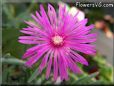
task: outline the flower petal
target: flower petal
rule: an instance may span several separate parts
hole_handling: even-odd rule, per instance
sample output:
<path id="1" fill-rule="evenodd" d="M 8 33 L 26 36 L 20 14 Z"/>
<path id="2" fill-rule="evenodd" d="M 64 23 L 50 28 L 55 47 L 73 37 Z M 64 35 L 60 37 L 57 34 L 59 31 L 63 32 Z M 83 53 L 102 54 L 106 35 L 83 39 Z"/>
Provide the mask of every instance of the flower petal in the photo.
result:
<path id="1" fill-rule="evenodd" d="M 50 21 L 53 26 L 56 26 L 57 23 L 57 19 L 56 12 L 52 5 L 48 4 L 48 15 L 50 19 Z M 53 27 L 55 28 L 57 27 Z M 54 24 L 55 25 L 53 25 L 53 24 Z"/>
<path id="2" fill-rule="evenodd" d="M 42 4 L 40 6 L 40 12 L 42 16 L 43 17 L 44 17 L 46 23 L 50 24 L 49 20 L 46 13 Z"/>
<path id="3" fill-rule="evenodd" d="M 26 66 L 30 67 L 40 59 L 42 55 L 48 51 L 49 49 L 49 47 L 45 47 L 43 48 L 40 50 L 39 50 L 37 54 L 30 58 L 29 59 L 25 64 L 26 64 Z"/>
<path id="4" fill-rule="evenodd" d="M 71 70 L 75 73 L 82 73 L 82 72 L 79 68 L 74 62 L 71 58 L 67 58 L 68 65 Z"/>
<path id="5" fill-rule="evenodd" d="M 72 43 L 69 45 L 71 49 L 78 50 L 76 51 L 82 52 L 86 54 L 95 55 L 96 52 L 95 47 L 94 45 L 86 44 L 80 44 L 76 43 Z"/>
<path id="6" fill-rule="evenodd" d="M 48 45 L 46 43 L 44 44 L 37 45 L 31 48 L 27 49 L 25 54 L 24 54 L 22 58 L 24 59 L 36 53 L 36 51 L 43 47 L 44 46 Z"/>
<path id="7" fill-rule="evenodd" d="M 23 44 L 38 44 L 38 42 L 36 41 L 24 40 L 19 40 L 17 41 Z"/>
<path id="8" fill-rule="evenodd" d="M 57 51 L 55 51 L 54 54 L 54 65 L 53 63 L 54 67 L 54 71 L 53 69 L 54 73 L 53 76 L 55 81 L 56 79 L 57 81 L 58 73 L 58 62 L 57 57 L 58 59 Z"/>
<path id="9" fill-rule="evenodd" d="M 52 50 L 48 51 L 44 57 L 43 58 L 41 63 L 39 67 L 39 73 L 43 72 L 42 71 L 45 67 L 48 60 L 49 55 L 51 51 Z"/>
<path id="10" fill-rule="evenodd" d="M 73 51 L 72 50 L 70 56 L 71 54 L 71 59 L 72 57 L 75 61 L 85 65 L 88 66 L 88 63 L 85 58 L 84 58 L 80 55 L 77 53 Z"/>
<path id="11" fill-rule="evenodd" d="M 75 24 L 71 26 L 68 27 L 71 28 L 67 30 L 67 33 L 72 34 L 72 32 L 79 30 L 80 30 L 80 27 L 83 27 L 87 24 L 88 20 L 89 19 L 83 19 L 85 20 L 80 20 L 82 21 L 78 22 Z M 70 30 L 70 31 L 69 32 L 69 30 Z"/>
<path id="12" fill-rule="evenodd" d="M 49 56 L 49 60 L 48 65 L 46 71 L 46 79 L 48 79 L 50 74 L 52 64 L 53 52 L 52 50 L 50 57 Z"/>
<path id="13" fill-rule="evenodd" d="M 68 78 L 67 67 L 63 58 L 61 55 L 62 54 L 59 54 L 58 59 L 59 67 L 59 71 L 61 80 L 66 79 L 64 80 L 68 80 Z"/>

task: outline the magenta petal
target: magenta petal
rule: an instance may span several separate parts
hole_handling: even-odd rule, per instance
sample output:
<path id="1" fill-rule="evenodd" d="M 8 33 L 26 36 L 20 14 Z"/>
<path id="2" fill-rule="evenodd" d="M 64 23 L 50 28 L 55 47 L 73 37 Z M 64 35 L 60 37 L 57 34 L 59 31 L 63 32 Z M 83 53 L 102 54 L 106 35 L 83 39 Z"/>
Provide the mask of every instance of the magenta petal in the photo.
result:
<path id="1" fill-rule="evenodd" d="M 85 35 L 85 37 L 89 39 L 92 38 L 96 38 L 97 36 L 97 34 L 96 33 L 92 33 L 92 34 Z"/>
<path id="2" fill-rule="evenodd" d="M 52 63 L 53 53 L 52 51 L 50 57 L 46 71 L 46 79 L 48 79 L 50 74 Z"/>
<path id="3" fill-rule="evenodd" d="M 55 10 L 52 5 L 48 4 L 48 15 L 50 19 L 51 24 L 52 24 L 56 25 L 57 21 L 57 18 Z"/>
<path id="4" fill-rule="evenodd" d="M 31 35 L 29 34 L 34 35 L 34 33 L 29 31 L 21 30 L 19 31 L 25 34 L 28 34 Z"/>
<path id="5" fill-rule="evenodd" d="M 19 31 L 26 34 L 35 35 L 37 34 L 38 37 L 38 33 L 39 34 L 43 35 L 44 38 L 44 36 L 48 37 L 47 33 L 44 33 L 46 32 L 41 30 L 37 27 L 38 28 L 34 27 L 28 27 L 30 28 L 25 28 L 22 30 Z M 27 34 L 27 32 L 28 32 L 28 33 Z"/>
<path id="6" fill-rule="evenodd" d="M 67 51 L 66 53 L 65 50 L 61 50 L 60 52 L 60 56 L 61 55 L 63 60 L 66 67 L 68 66 L 68 64 L 66 60 L 67 56 L 66 55 Z"/>
<path id="7" fill-rule="evenodd" d="M 18 40 L 18 42 L 25 44 L 38 44 L 38 42 L 37 41 L 25 40 Z"/>
<path id="8" fill-rule="evenodd" d="M 75 43 L 91 43 L 96 41 L 96 38 L 92 38 L 94 39 L 72 39 L 68 40 L 71 41 Z"/>
<path id="9" fill-rule="evenodd" d="M 27 49 L 26 53 L 24 54 L 22 58 L 24 59 L 36 53 L 36 51 L 43 47 L 43 46 L 47 44 L 39 44 L 41 45 L 37 45 L 31 48 Z"/>
<path id="10" fill-rule="evenodd" d="M 35 28 L 39 27 L 37 26 L 33 23 L 29 21 L 24 21 L 24 22 L 32 27 L 37 27 Z"/>
<path id="11" fill-rule="evenodd" d="M 52 26 L 50 24 L 49 20 L 45 11 L 42 4 L 40 6 L 40 12 L 42 16 L 42 20 L 43 26 L 45 30 L 45 32 L 46 30 L 49 35 L 52 33 Z M 46 27 L 46 28 L 45 29 L 45 27 Z"/>
<path id="12" fill-rule="evenodd" d="M 80 62 L 80 63 L 85 65 L 88 66 L 88 63 L 85 58 L 84 58 L 80 55 L 77 53 L 73 51 L 72 50 L 71 58 L 73 58 L 76 62 Z"/>
<path id="13" fill-rule="evenodd" d="M 32 58 L 28 58 L 30 59 L 25 63 L 25 66 L 30 67 L 32 67 L 32 65 L 34 62 L 33 63 L 34 59 L 32 59 L 37 57 L 37 54 L 34 55 L 30 57 Z"/>
<path id="14" fill-rule="evenodd" d="M 32 56 L 36 53 L 32 51 L 26 51 L 26 53 L 21 57 L 24 59 L 28 57 Z"/>
<path id="15" fill-rule="evenodd" d="M 64 80 L 68 80 L 68 78 L 67 67 L 63 58 L 61 55 L 61 53 L 58 57 L 59 67 L 59 71 L 61 79 L 61 80 L 66 79 Z"/>
<path id="16" fill-rule="evenodd" d="M 37 52 L 40 48 L 41 50 L 44 46 L 48 46 L 48 44 L 46 43 L 42 44 L 40 44 L 35 46 L 28 49 L 26 50 L 29 51 L 36 51 Z"/>
<path id="17" fill-rule="evenodd" d="M 44 16 L 45 22 L 47 22 L 49 25 L 49 21 L 46 13 L 42 4 L 40 6 L 40 12 L 42 16 L 43 18 Z"/>
<path id="18" fill-rule="evenodd" d="M 87 24 L 88 20 L 89 19 L 86 19 L 82 20 L 79 22 L 75 24 L 71 27 L 71 30 L 75 30 L 74 29 L 77 31 L 79 29 L 76 29 L 80 26 L 85 26 Z"/>
<path id="19" fill-rule="evenodd" d="M 75 32 L 79 33 L 75 35 L 82 35 L 83 34 L 84 35 L 88 33 L 94 28 L 94 24 L 90 24 L 92 25 L 81 27 L 83 28 L 77 29 L 79 30 Z"/>
<path id="20" fill-rule="evenodd" d="M 66 59 L 63 59 L 65 58 L 61 55 L 63 57 L 61 57 L 63 65 L 61 65 L 62 70 L 63 74 L 65 80 L 68 80 L 68 76 L 67 69 L 68 66 L 67 65 Z M 67 58 L 67 57 L 66 56 L 66 58 Z"/>
<path id="21" fill-rule="evenodd" d="M 96 52 L 95 47 L 94 45 L 86 44 L 78 44 L 74 43 L 76 44 L 71 43 L 69 46 L 73 49 L 84 53 L 86 54 L 95 55 Z"/>
<path id="22" fill-rule="evenodd" d="M 39 67 L 39 73 L 41 73 L 44 68 L 45 67 L 48 60 L 48 59 L 50 52 L 51 51 L 47 52 L 45 56 L 43 58 L 41 63 Z"/>
<path id="23" fill-rule="evenodd" d="M 77 36 L 79 35 L 75 36 L 73 37 L 76 37 L 78 39 L 90 39 L 98 37 L 97 36 L 97 34 L 96 33 L 92 33 L 92 34 L 85 35 L 81 35 Z"/>
<path id="24" fill-rule="evenodd" d="M 58 14 L 60 19 L 62 19 L 63 18 L 65 13 L 66 13 L 66 6 L 65 4 L 62 8 L 61 4 L 59 4 L 59 13 Z"/>
<path id="25" fill-rule="evenodd" d="M 38 24 L 42 25 L 40 20 L 37 18 L 38 16 L 38 13 L 36 11 L 37 16 L 37 17 L 34 15 L 32 13 L 31 16 Z"/>
<path id="26" fill-rule="evenodd" d="M 54 56 L 54 65 L 53 63 L 54 67 L 54 71 L 53 69 L 54 72 L 53 77 L 54 75 L 54 80 L 57 80 L 58 74 L 58 62 L 57 57 L 58 59 L 57 51 L 55 51 Z"/>
<path id="27" fill-rule="evenodd" d="M 92 25 L 87 26 L 84 28 L 83 29 L 80 34 L 80 35 L 84 34 L 83 35 L 90 33 L 91 30 L 94 29 L 94 24 L 90 24 Z"/>
<path id="28" fill-rule="evenodd" d="M 70 28 L 70 30 L 68 29 L 66 33 L 68 34 L 66 35 L 70 35 L 69 36 L 73 34 L 75 34 L 83 30 L 81 29 L 86 26 L 85 25 L 87 24 L 88 19 L 83 19 L 85 20 L 80 20 L 82 21 L 75 23 L 77 24 L 71 24 L 69 28 Z M 70 21 L 73 23 L 75 22 Z"/>
<path id="29" fill-rule="evenodd" d="M 64 79 L 62 69 L 61 64 L 62 66 L 62 63 L 60 57 L 58 57 L 58 61 L 59 65 L 58 63 L 59 67 L 59 72 L 61 80 L 63 80 Z"/>
<path id="30" fill-rule="evenodd" d="M 19 39 L 34 39 L 36 37 L 32 36 L 20 36 Z"/>
<path id="31" fill-rule="evenodd" d="M 39 19 L 35 21 L 39 21 L 37 22 L 43 27 L 42 17 L 40 15 L 38 11 L 36 11 L 36 17 Z"/>
<path id="32" fill-rule="evenodd" d="M 25 64 L 29 67 L 30 67 L 40 59 L 43 54 L 49 50 L 49 48 L 48 47 L 44 47 L 44 48 L 40 50 L 37 54 L 30 58 Z"/>
<path id="33" fill-rule="evenodd" d="M 48 41 L 44 38 L 40 38 L 36 36 L 20 36 L 19 39 L 22 40 L 35 41 L 37 42 L 42 41 Z"/>
<path id="34" fill-rule="evenodd" d="M 79 68 L 74 62 L 71 58 L 67 58 L 68 65 L 71 70 L 75 73 L 82 73 L 82 72 Z"/>

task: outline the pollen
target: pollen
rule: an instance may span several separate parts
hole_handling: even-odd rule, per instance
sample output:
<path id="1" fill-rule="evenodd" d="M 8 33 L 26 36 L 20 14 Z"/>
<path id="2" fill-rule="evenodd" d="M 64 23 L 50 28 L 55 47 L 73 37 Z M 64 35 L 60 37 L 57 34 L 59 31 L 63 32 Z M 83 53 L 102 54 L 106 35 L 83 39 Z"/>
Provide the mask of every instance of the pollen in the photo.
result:
<path id="1" fill-rule="evenodd" d="M 54 36 L 52 39 L 54 44 L 56 45 L 60 45 L 63 41 L 63 38 L 60 36 Z"/>

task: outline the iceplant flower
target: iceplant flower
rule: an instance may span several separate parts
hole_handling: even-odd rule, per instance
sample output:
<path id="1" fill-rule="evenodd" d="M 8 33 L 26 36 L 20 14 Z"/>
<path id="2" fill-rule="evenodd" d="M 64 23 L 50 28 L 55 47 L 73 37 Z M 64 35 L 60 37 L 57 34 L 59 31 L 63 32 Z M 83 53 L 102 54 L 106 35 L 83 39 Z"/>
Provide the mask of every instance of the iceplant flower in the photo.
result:
<path id="1" fill-rule="evenodd" d="M 95 46 L 90 43 L 94 42 L 96 39 L 96 34 L 94 33 L 90 33 L 91 29 L 95 28 L 93 24 L 88 26 L 86 26 L 88 19 L 84 19 L 80 21 L 78 21 L 77 16 L 78 12 L 75 16 L 71 16 L 66 10 L 66 6 L 62 7 L 63 6 L 59 5 L 59 9 L 58 14 L 56 12 L 53 6 L 49 4 L 48 5 L 48 12 L 46 13 L 43 7 L 43 5 L 40 5 L 40 14 L 37 10 L 36 13 L 31 15 L 33 19 L 36 23 L 28 21 L 24 22 L 29 25 L 28 26 L 19 31 L 27 35 L 23 36 L 20 36 L 18 41 L 21 43 L 26 44 L 30 44 L 34 45 L 34 46 L 26 50 L 26 51 L 22 58 L 24 59 L 28 58 L 28 59 L 25 64 L 26 66 L 31 67 L 33 66 L 33 64 L 37 63 L 39 59 L 41 59 L 41 63 L 38 68 L 39 73 L 41 73 L 44 68 L 46 67 L 46 78 L 48 79 L 50 75 L 51 71 L 53 71 L 53 77 L 55 81 L 59 75 L 60 76 L 61 80 L 68 80 L 68 69 L 69 69 L 75 73 L 80 73 L 82 72 L 76 63 L 78 63 L 78 62 L 84 65 L 88 65 L 88 63 L 84 57 L 77 53 L 81 52 L 87 54 L 94 55 L 96 51 L 95 50 Z"/>

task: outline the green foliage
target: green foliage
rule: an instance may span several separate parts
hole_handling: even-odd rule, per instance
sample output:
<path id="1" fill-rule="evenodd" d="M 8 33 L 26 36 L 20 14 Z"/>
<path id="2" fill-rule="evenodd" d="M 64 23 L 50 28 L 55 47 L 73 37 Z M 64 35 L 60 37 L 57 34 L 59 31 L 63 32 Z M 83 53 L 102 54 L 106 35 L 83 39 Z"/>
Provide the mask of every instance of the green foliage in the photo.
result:
<path id="1" fill-rule="evenodd" d="M 38 69 L 36 69 L 31 76 L 28 81 L 28 83 L 29 83 L 37 77 L 39 73 L 38 74 Z"/>
<path id="2" fill-rule="evenodd" d="M 6 54 L 3 58 L 1 58 L 2 63 L 10 64 L 19 65 L 24 65 L 25 62 L 22 60 L 21 60 L 9 55 L 10 54 Z M 11 58 L 8 58 L 9 57 Z"/>
<path id="3" fill-rule="evenodd" d="M 91 84 L 95 81 L 91 79 L 98 75 L 98 72 L 95 73 L 91 74 L 92 75 L 87 75 L 79 78 L 78 80 L 74 81 L 73 85 L 74 84 L 88 84 L 86 83 Z"/>
<path id="4" fill-rule="evenodd" d="M 14 56 L 20 58 L 24 52 L 26 48 L 26 46 L 25 45 L 21 45 L 18 41 L 18 36 L 20 35 L 19 30 L 20 29 L 14 29 L 6 28 L 5 30 L 5 27 L 2 31 L 3 37 L 2 36 L 3 41 L 2 39 L 3 47 L 2 45 L 3 54 L 8 53 L 9 53 Z"/>
<path id="5" fill-rule="evenodd" d="M 105 61 L 104 57 L 100 56 L 102 55 L 97 54 L 96 58 L 95 56 L 94 59 L 97 63 L 99 65 L 100 77 L 102 82 L 106 83 L 111 82 L 109 83 L 113 83 L 113 68 L 110 64 L 109 66 L 109 63 L 106 63 L 106 59 Z"/>
<path id="6" fill-rule="evenodd" d="M 13 81 L 16 83 L 20 83 L 18 82 L 23 83 L 21 82 L 25 83 L 29 83 L 33 84 L 31 83 L 38 84 L 55 84 L 54 80 L 53 82 L 52 74 L 51 76 L 47 81 L 45 78 L 45 69 L 42 74 L 40 74 L 38 73 L 38 69 L 37 67 L 35 71 L 31 71 L 31 69 L 27 70 L 28 69 L 24 66 L 23 66 L 25 62 L 22 60 L 15 58 L 15 57 L 8 54 L 4 55 L 6 56 L 3 56 L 2 60 L 1 60 L 3 64 L 3 77 L 2 82 L 5 83 L 10 83 L 10 80 L 12 84 L 13 84 L 12 80 Z M 73 74 L 73 73 L 69 71 L 69 80 L 65 82 L 61 82 L 67 84 L 73 84 L 71 85 L 75 84 L 79 85 L 83 84 L 87 85 L 85 84 L 108 84 L 109 82 L 112 83 L 111 81 L 112 81 L 111 79 L 112 69 L 111 67 L 107 68 L 107 64 L 106 66 L 101 67 L 99 72 L 94 73 L 89 75 L 88 73 L 84 72 L 84 73 L 80 75 L 76 74 Z M 96 80 L 95 77 L 97 76 L 100 75 L 100 80 Z M 17 81 L 13 80 L 12 77 L 15 79 L 20 78 Z M 25 81 L 22 81 L 23 80 Z"/>

